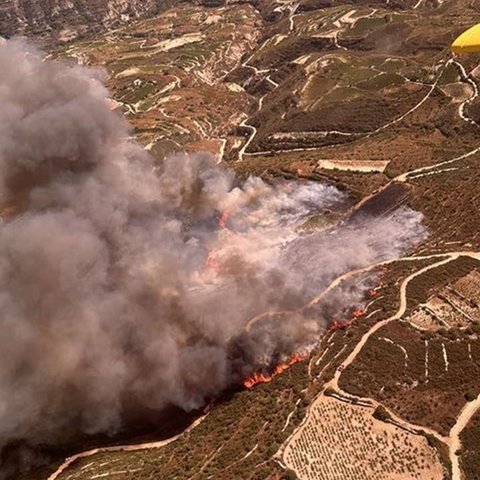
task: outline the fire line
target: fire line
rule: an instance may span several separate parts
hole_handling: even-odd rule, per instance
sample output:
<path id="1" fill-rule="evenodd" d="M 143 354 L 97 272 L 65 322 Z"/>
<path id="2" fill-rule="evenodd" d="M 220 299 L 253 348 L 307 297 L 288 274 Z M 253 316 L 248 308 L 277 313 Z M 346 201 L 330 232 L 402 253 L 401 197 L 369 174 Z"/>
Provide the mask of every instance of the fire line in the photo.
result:
<path id="1" fill-rule="evenodd" d="M 293 365 L 302 361 L 308 358 L 307 354 L 303 355 L 298 353 L 296 353 L 288 358 L 286 362 L 282 362 L 275 366 L 270 374 L 268 374 L 261 372 L 255 372 L 250 376 L 244 379 L 243 384 L 247 389 L 251 389 L 258 384 L 271 382 L 274 378 L 282 373 Z"/>

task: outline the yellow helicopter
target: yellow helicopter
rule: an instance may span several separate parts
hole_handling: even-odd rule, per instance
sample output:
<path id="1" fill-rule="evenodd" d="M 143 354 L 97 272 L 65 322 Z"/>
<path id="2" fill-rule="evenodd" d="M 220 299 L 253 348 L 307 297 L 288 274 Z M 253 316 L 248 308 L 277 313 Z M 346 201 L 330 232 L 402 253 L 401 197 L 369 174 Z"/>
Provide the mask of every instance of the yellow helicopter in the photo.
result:
<path id="1" fill-rule="evenodd" d="M 477 24 L 466 31 L 459 36 L 454 42 L 451 47 L 451 49 L 454 53 L 458 54 L 473 53 L 480 52 L 480 24 Z"/>

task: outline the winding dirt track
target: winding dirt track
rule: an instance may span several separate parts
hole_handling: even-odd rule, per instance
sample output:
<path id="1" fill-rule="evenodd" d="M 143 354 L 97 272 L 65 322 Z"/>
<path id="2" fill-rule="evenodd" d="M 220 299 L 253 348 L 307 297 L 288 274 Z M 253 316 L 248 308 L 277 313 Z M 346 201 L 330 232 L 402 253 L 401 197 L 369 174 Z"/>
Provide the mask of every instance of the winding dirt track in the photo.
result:
<path id="1" fill-rule="evenodd" d="M 93 449 L 68 457 L 56 471 L 49 476 L 47 480 L 55 480 L 71 465 L 78 460 L 92 456 L 98 453 L 106 452 L 129 451 L 133 451 L 154 448 L 159 448 L 169 444 L 178 438 L 178 435 L 164 441 L 158 442 L 148 443 L 140 445 L 134 445 L 99 448 Z"/>
<path id="2" fill-rule="evenodd" d="M 249 320 L 245 328 L 247 332 L 251 330 L 252 326 L 257 322 L 269 316 L 279 316 L 303 311 L 314 306 L 323 299 L 326 295 L 349 279 L 356 275 L 369 272 L 378 268 L 390 265 L 399 262 L 411 262 L 439 258 L 443 258 L 454 254 L 448 253 L 435 254 L 423 256 L 415 256 L 391 259 L 349 271 L 339 276 L 330 283 L 329 286 L 303 306 L 296 310 L 271 311 L 263 312 Z M 470 255 L 470 252 L 456 252 L 461 256 Z"/>
<path id="3" fill-rule="evenodd" d="M 330 383 L 329 386 L 335 389 L 339 389 L 338 382 L 342 371 L 354 361 L 370 337 L 377 331 L 392 321 L 400 319 L 405 313 L 407 305 L 407 300 L 406 291 L 410 281 L 428 271 L 450 262 L 462 256 L 470 256 L 475 258 L 479 258 L 477 253 L 463 252 L 457 252 L 449 254 L 447 258 L 431 265 L 427 266 L 412 274 L 403 281 L 400 287 L 400 303 L 398 311 L 392 316 L 382 321 L 375 324 L 362 338 L 355 348 L 339 368 L 336 372 L 334 377 Z M 435 259 L 435 256 L 430 257 Z"/>
<path id="4" fill-rule="evenodd" d="M 452 252 L 447 254 L 447 258 L 426 267 L 412 274 L 403 281 L 400 287 L 400 305 L 398 311 L 392 316 L 374 325 L 362 338 L 355 348 L 343 363 L 337 370 L 334 377 L 326 386 L 343 393 L 338 383 L 341 374 L 344 369 L 354 361 L 370 337 L 381 328 L 391 322 L 399 319 L 404 315 L 407 305 L 407 298 L 406 293 L 408 285 L 410 281 L 428 271 L 462 257 L 468 257 L 476 259 L 480 261 L 480 252 Z M 460 435 L 472 418 L 480 409 L 480 394 L 475 400 L 466 404 L 460 413 L 454 426 L 451 430 L 448 438 L 443 437 L 433 430 L 428 428 L 411 424 L 396 416 L 389 412 L 396 423 L 405 427 L 424 432 L 433 435 L 439 440 L 447 444 L 449 448 L 449 456 L 452 466 L 452 480 L 462 480 L 463 477 L 460 466 L 459 452 L 461 447 Z M 351 397 L 357 400 L 364 400 L 380 406 L 380 404 L 371 399 L 364 399 L 356 397 L 346 394 Z M 425 258 L 435 258 L 439 256 L 437 255 L 422 257 Z"/>
<path id="5" fill-rule="evenodd" d="M 450 433 L 450 448 L 449 455 L 452 466 L 452 480 L 462 480 L 463 477 L 460 466 L 460 459 L 458 453 L 460 451 L 461 447 L 460 435 L 472 418 L 480 409 L 480 394 L 475 400 L 466 404 L 457 418 L 457 422 L 451 430 Z"/>
<path id="6" fill-rule="evenodd" d="M 204 420 L 208 414 L 198 418 L 198 419 L 183 432 L 175 436 L 165 440 L 157 442 L 150 442 L 133 445 L 125 445 L 92 449 L 77 454 L 67 458 L 60 466 L 57 470 L 48 477 L 47 480 L 55 480 L 70 466 L 77 461 L 100 453 L 111 452 L 121 452 L 119 451 L 128 452 L 160 448 L 165 446 L 173 442 L 186 433 L 192 430 Z"/>

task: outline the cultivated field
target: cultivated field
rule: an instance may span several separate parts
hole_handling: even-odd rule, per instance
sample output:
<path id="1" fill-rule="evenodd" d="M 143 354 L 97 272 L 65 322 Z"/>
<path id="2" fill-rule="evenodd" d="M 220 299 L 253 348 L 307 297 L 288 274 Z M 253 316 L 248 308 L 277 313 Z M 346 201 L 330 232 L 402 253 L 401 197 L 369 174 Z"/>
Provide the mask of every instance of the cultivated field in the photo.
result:
<path id="1" fill-rule="evenodd" d="M 287 466 L 296 472 L 300 480 L 391 480 L 410 479 L 437 480 L 443 477 L 443 469 L 435 451 L 422 436 L 414 435 L 395 426 L 381 422 L 372 417 L 373 409 L 350 404 L 322 395 L 311 405 L 307 421 L 289 441 L 284 451 L 283 458 Z"/>
<path id="2" fill-rule="evenodd" d="M 364 397 L 374 398 L 411 423 L 431 428 L 446 436 L 456 422 L 456 418 L 466 402 L 476 397 L 480 391 L 480 384 L 478 380 L 480 373 L 480 342 L 478 336 L 480 328 L 477 324 L 467 332 L 455 332 L 444 330 L 437 334 L 422 333 L 405 323 L 392 323 L 377 332 L 367 343 L 353 364 L 346 368 L 340 378 L 340 387 L 346 391 Z"/>
<path id="3" fill-rule="evenodd" d="M 442 328 L 465 328 L 480 321 L 480 307 L 479 303 L 480 295 L 480 274 L 478 270 L 473 270 L 471 272 L 441 289 L 438 294 L 432 295 L 426 303 L 420 305 L 408 319 L 413 326 L 421 330 L 437 331 Z"/>

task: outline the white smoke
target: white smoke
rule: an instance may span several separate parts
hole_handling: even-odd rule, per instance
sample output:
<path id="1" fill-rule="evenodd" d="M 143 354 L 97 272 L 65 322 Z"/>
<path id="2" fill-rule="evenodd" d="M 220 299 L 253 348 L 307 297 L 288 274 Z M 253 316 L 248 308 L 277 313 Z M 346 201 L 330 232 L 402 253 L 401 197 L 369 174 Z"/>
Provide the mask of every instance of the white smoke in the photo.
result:
<path id="1" fill-rule="evenodd" d="M 219 392 L 260 363 L 287 350 L 311 343 L 325 328 L 324 317 L 308 318 L 294 313 L 280 328 L 269 322 L 256 325 L 254 339 L 245 328 L 250 318 L 264 311 L 296 311 L 336 276 L 350 269 L 398 256 L 424 237 L 420 215 L 404 208 L 388 218 L 368 218 L 333 231 L 300 235 L 298 228 L 311 213 L 333 208 L 346 200 L 345 194 L 330 186 L 310 182 L 267 184 L 256 177 L 240 183 L 233 173 L 218 167 L 209 155 L 175 156 L 156 167 L 153 160 L 130 137 L 125 119 L 108 109 L 107 94 L 96 71 L 44 60 L 40 54 L 17 41 L 9 41 L 0 48 L 0 207 L 5 209 L 0 236 L 0 447 L 15 439 L 55 444 L 66 434 L 115 432 L 132 409 L 159 408 L 172 404 L 188 409 L 200 407 L 206 398 Z"/>

